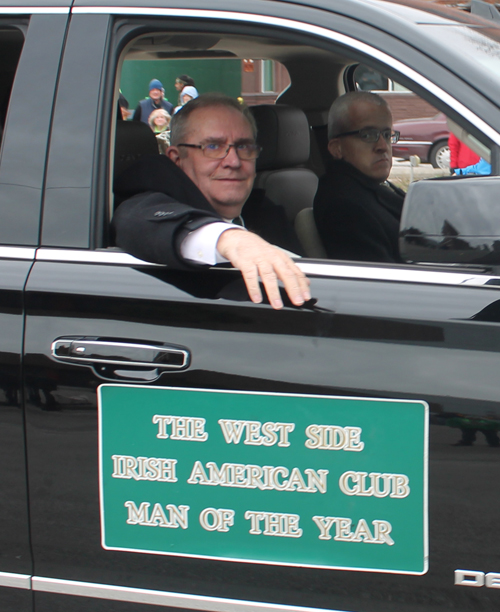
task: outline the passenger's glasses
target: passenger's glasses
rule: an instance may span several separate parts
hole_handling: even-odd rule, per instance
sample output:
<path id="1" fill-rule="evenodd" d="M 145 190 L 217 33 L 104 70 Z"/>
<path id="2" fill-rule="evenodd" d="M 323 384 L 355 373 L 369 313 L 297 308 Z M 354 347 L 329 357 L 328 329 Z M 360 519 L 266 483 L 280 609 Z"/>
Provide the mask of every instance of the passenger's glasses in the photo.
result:
<path id="1" fill-rule="evenodd" d="M 201 150 L 204 156 L 213 159 L 224 159 L 228 154 L 231 147 L 234 147 L 236 153 L 241 160 L 252 160 L 257 159 L 262 149 L 259 145 L 250 143 L 231 144 L 221 143 L 215 143 L 214 142 L 201 145 L 181 143 L 175 146 L 183 147 L 196 148 Z"/>
<path id="2" fill-rule="evenodd" d="M 372 128 L 367 128 L 359 130 L 346 132 L 337 135 L 336 137 L 354 136 L 367 143 L 377 143 L 381 135 L 387 143 L 394 144 L 398 142 L 400 135 L 400 131 L 392 131 L 391 129 L 379 130 Z"/>

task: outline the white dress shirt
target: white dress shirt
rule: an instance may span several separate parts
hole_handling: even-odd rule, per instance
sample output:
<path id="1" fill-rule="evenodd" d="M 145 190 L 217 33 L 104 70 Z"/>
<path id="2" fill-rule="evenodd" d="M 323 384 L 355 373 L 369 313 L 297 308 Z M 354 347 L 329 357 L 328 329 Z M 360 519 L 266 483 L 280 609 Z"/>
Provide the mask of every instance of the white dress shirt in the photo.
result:
<path id="1" fill-rule="evenodd" d="M 226 263 L 228 260 L 220 255 L 216 247 L 220 235 L 225 231 L 232 229 L 246 230 L 242 226 L 233 224 L 230 220 L 226 221 L 210 223 L 199 228 L 188 234 L 181 243 L 180 248 L 181 254 L 184 259 L 197 263 L 212 265 L 219 263 Z"/>

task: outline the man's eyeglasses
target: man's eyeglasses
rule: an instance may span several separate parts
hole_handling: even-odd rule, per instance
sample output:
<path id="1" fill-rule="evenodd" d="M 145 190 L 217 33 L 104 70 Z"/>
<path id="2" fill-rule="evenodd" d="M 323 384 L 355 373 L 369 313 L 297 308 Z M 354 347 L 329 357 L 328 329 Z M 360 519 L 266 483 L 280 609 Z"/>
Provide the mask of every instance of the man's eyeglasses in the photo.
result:
<path id="1" fill-rule="evenodd" d="M 224 159 L 228 154 L 231 147 L 234 147 L 237 156 L 242 160 L 252 160 L 257 159 L 262 149 L 259 145 L 250 143 L 231 144 L 221 143 L 209 143 L 202 145 L 200 145 L 182 143 L 175 146 L 200 149 L 205 157 L 213 159 Z"/>
<path id="2" fill-rule="evenodd" d="M 400 135 L 400 131 L 392 131 L 391 129 L 379 130 L 372 128 L 363 128 L 365 129 L 341 133 L 335 137 L 354 136 L 367 143 L 377 143 L 381 135 L 387 143 L 394 144 L 398 142 Z"/>

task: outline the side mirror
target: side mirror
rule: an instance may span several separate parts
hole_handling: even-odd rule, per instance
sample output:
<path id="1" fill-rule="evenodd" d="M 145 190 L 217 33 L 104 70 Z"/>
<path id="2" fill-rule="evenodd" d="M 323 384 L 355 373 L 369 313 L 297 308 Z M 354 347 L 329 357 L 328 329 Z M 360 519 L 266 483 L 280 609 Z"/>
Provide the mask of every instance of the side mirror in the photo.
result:
<path id="1" fill-rule="evenodd" d="M 401 258 L 407 262 L 500 265 L 500 176 L 465 176 L 423 180 L 411 184 L 405 199 L 400 227 L 399 245 Z"/>

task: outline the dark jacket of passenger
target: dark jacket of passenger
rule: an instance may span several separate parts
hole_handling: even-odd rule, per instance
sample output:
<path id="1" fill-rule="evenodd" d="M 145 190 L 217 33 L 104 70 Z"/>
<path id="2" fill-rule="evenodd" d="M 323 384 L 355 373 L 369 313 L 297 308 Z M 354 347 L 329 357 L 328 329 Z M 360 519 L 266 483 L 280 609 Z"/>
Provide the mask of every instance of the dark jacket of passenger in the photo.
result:
<path id="1" fill-rule="evenodd" d="M 195 184 L 167 156 L 144 157 L 127 169 L 115 183 L 114 190 L 119 199 L 128 198 L 119 205 L 113 217 L 112 224 L 116 244 L 125 251 L 143 260 L 165 264 L 177 269 L 186 269 L 199 266 L 183 259 L 180 254 L 180 244 L 190 231 L 221 219 Z M 246 228 L 254 232 L 269 242 L 300 255 L 303 251 L 283 208 L 273 203 L 265 197 L 263 190 L 253 190 L 243 208 L 242 215 Z"/>
<path id="2" fill-rule="evenodd" d="M 398 243 L 399 226 L 405 193 L 397 187 L 381 184 L 365 175 L 345 161 L 332 159 L 327 166 L 327 172 L 320 180 L 314 203 L 314 218 L 325 249 L 329 258 L 359 261 L 388 262 L 400 262 Z"/>

